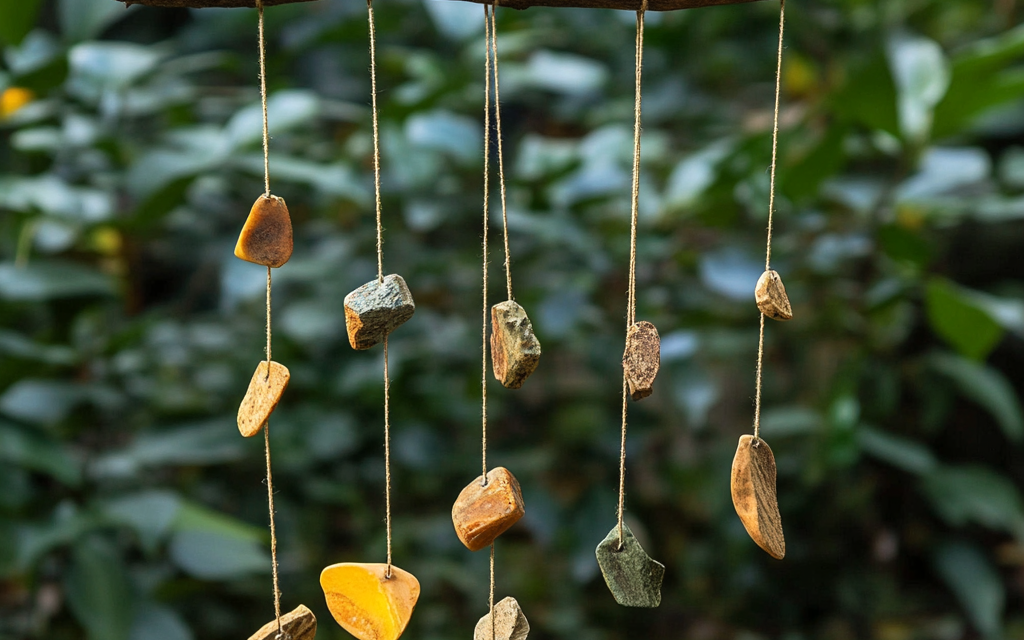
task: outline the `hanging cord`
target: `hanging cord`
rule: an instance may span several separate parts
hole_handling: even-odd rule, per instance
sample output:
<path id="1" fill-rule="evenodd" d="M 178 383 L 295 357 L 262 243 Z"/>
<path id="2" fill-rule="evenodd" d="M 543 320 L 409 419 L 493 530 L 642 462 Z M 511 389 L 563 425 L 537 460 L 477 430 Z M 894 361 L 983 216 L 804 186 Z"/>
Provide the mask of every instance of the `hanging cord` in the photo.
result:
<path id="1" fill-rule="evenodd" d="M 499 74 L 497 44 L 496 19 L 496 12 L 497 2 L 495 2 L 490 14 L 490 46 L 493 59 L 494 104 L 497 141 L 502 214 L 506 280 L 508 299 L 513 300 L 508 228 L 506 198 L 506 187 L 503 160 L 503 149 L 500 104 Z"/>
<path id="2" fill-rule="evenodd" d="M 482 252 L 482 486 L 487 486 L 487 401 L 488 357 L 488 271 L 489 189 L 490 118 L 490 64 L 489 41 L 490 26 L 489 21 L 490 6 L 484 4 L 485 46 L 485 94 L 484 117 L 484 151 L 483 174 L 483 229 Z"/>
<path id="3" fill-rule="evenodd" d="M 647 0 L 643 0 L 641 8 L 637 11 L 636 26 L 634 138 L 631 220 L 629 279 L 627 307 L 627 331 L 635 323 L 636 309 L 636 246 L 638 215 L 639 183 L 641 136 L 641 90 L 644 30 L 644 16 L 647 9 Z M 619 549 L 624 544 L 624 524 L 625 474 L 628 395 L 628 383 L 624 369 L 623 376 L 619 484 L 618 515 Z"/>
<path id="4" fill-rule="evenodd" d="M 268 495 L 268 505 L 271 539 L 272 570 L 275 614 L 277 625 L 276 639 L 283 638 L 280 598 L 279 578 L 274 498 L 269 431 L 269 420 L 264 424 L 266 470 L 266 480 Z M 270 197 L 269 152 L 269 134 L 266 81 L 266 48 L 264 24 L 264 11 L 263 0 L 255 0 L 258 13 L 258 29 L 261 97 L 263 125 L 263 145 L 265 196 Z M 272 356 L 271 301 L 271 267 L 267 266 L 266 287 L 266 355 L 268 380 Z"/>
<path id="5" fill-rule="evenodd" d="M 383 235 L 381 211 L 381 194 L 379 136 L 376 78 L 376 58 L 375 53 L 376 45 L 374 15 L 372 0 L 367 0 L 369 32 L 369 44 L 371 80 L 373 135 L 373 150 L 375 193 L 377 247 L 378 282 L 383 284 Z M 386 500 L 387 571 L 386 578 L 390 579 L 392 575 L 392 529 L 391 506 L 390 426 L 389 408 L 390 400 L 390 388 L 388 346 L 388 336 L 385 335 L 383 343 L 385 460 Z"/>
<path id="6" fill-rule="evenodd" d="M 768 221 L 766 247 L 766 271 L 770 269 L 771 248 L 775 194 L 775 188 L 779 126 L 780 101 L 784 27 L 785 23 L 785 0 L 780 0 L 780 18 L 774 115 L 770 187 Z M 754 446 L 759 443 L 761 407 L 765 317 L 763 311 L 760 316 L 760 322 L 756 377 L 755 409 L 754 426 Z"/>

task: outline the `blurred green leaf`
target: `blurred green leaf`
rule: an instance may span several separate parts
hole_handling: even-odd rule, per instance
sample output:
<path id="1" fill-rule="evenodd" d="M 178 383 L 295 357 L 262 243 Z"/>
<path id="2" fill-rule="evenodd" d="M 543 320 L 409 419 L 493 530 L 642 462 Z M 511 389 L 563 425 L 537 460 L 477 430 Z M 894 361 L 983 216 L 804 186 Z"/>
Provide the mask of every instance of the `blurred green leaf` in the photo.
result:
<path id="1" fill-rule="evenodd" d="M 45 473 L 71 487 L 77 487 L 81 482 L 81 462 L 63 445 L 45 436 L 8 424 L 0 423 L 0 459 L 31 470 Z"/>
<path id="2" fill-rule="evenodd" d="M 66 593 L 71 610 L 86 629 L 90 640 L 127 640 L 133 619 L 133 590 L 120 557 L 109 542 L 96 536 L 89 536 L 76 544 L 73 550 L 71 566 L 65 581 Z"/>
<path id="3" fill-rule="evenodd" d="M 75 42 L 99 37 L 103 30 L 110 24 L 131 12 L 131 8 L 103 0 L 59 0 L 58 7 L 58 15 L 62 31 L 67 40 Z"/>
<path id="4" fill-rule="evenodd" d="M 880 227 L 878 231 L 878 242 L 888 256 L 895 260 L 909 263 L 919 268 L 925 268 L 932 259 L 932 250 L 930 244 L 920 235 L 902 226 L 893 224 Z"/>
<path id="5" fill-rule="evenodd" d="M 871 128 L 884 131 L 894 136 L 900 136 L 900 118 L 897 108 L 897 91 L 889 65 L 883 55 L 875 55 L 867 63 L 852 72 L 848 81 L 832 97 L 832 105 L 836 112 L 849 120 Z"/>
<path id="6" fill-rule="evenodd" d="M 977 360 L 983 360 L 1002 338 L 1004 331 L 996 321 L 957 286 L 943 279 L 936 278 L 929 281 L 926 291 L 926 305 L 929 322 L 933 330 L 964 356 Z"/>
<path id="7" fill-rule="evenodd" d="M 1002 636 L 1002 621 L 1006 595 L 1000 576 L 984 553 L 974 545 L 962 542 L 948 542 L 939 546 L 935 553 L 934 561 L 938 573 L 957 597 L 975 627 L 985 638 L 998 638 Z"/>
<path id="8" fill-rule="evenodd" d="M 927 361 L 932 369 L 953 381 L 962 395 L 989 411 L 996 420 L 1006 438 L 1014 442 L 1020 442 L 1024 436 L 1024 417 L 1017 394 L 1002 373 L 991 367 L 946 353 L 931 354 Z"/>
<path id="9" fill-rule="evenodd" d="M 93 295 L 109 295 L 115 293 L 114 281 L 109 277 L 94 271 L 83 265 L 77 265 L 61 261 L 48 261 L 36 260 L 23 267 L 19 267 L 12 264 L 0 264 L 0 298 L 15 301 L 37 301 Z"/>
<path id="10" fill-rule="evenodd" d="M 934 108 L 945 95 L 950 83 L 949 65 L 939 44 L 930 39 L 917 35 L 899 34 L 890 38 L 887 48 L 892 74 L 897 91 L 900 128 L 906 138 L 919 143 L 926 140 L 932 129 Z"/>
<path id="11" fill-rule="evenodd" d="M 270 567 L 270 555 L 256 543 L 210 531 L 202 531 L 188 530 L 175 533 L 170 544 L 170 556 L 178 566 L 191 576 L 205 580 L 223 580 L 239 578 L 249 574 L 267 572 Z"/>
<path id="12" fill-rule="evenodd" d="M 213 533 L 228 538 L 233 538 L 243 542 L 259 543 L 267 537 L 267 531 L 263 528 L 246 523 L 219 512 L 214 511 L 197 503 L 189 501 L 182 501 L 176 515 L 173 525 L 174 531 L 187 532 L 200 532 Z"/>
<path id="13" fill-rule="evenodd" d="M 20 380 L 7 389 L 0 397 L 0 410 L 8 416 L 28 423 L 46 425 L 54 424 L 66 418 L 73 408 L 86 398 L 86 390 L 79 385 L 61 380 L 40 380 L 27 378 Z"/>
<path id="14" fill-rule="evenodd" d="M 920 475 L 929 473 L 937 467 L 938 462 L 930 450 L 925 446 L 912 440 L 862 424 L 857 430 L 857 438 L 861 448 L 869 454 L 906 472 Z"/>
<path id="15" fill-rule="evenodd" d="M 18 45 L 33 27 L 41 5 L 41 0 L 18 0 L 0 3 L 0 43 L 5 43 L 9 45 Z"/>
<path id="16" fill-rule="evenodd" d="M 971 522 L 1024 539 L 1024 504 L 1015 486 L 1005 477 L 987 468 L 975 466 L 940 466 L 922 478 L 924 491 L 938 514 L 951 525 L 961 527 Z"/>
<path id="17" fill-rule="evenodd" d="M 128 640 L 192 640 L 194 636 L 191 630 L 179 614 L 173 609 L 168 606 L 149 601 L 144 601 L 137 608 L 129 635 Z"/>
<path id="18" fill-rule="evenodd" d="M 165 490 L 148 490 L 127 495 L 105 502 L 103 506 L 104 511 L 111 519 L 125 523 L 135 529 L 145 547 L 152 551 L 170 530 L 172 525 L 180 516 L 181 500 L 176 493 Z"/>

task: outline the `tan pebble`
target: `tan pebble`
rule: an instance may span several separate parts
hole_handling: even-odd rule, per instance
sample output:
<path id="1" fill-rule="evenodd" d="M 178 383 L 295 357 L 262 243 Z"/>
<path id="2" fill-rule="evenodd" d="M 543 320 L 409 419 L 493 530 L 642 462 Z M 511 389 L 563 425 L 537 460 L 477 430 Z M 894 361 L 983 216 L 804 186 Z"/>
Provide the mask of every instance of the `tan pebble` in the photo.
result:
<path id="1" fill-rule="evenodd" d="M 748 533 L 755 543 L 776 559 L 783 559 L 785 555 L 785 543 L 777 501 L 776 484 L 776 466 L 773 454 L 767 443 L 760 439 L 756 440 L 750 435 L 743 435 L 740 439 L 733 462 L 731 478 L 731 491 L 735 509 Z"/>
<path id="2" fill-rule="evenodd" d="M 285 366 L 273 361 L 269 363 L 269 369 L 267 361 L 262 361 L 257 368 L 252 377 L 246 393 L 239 407 L 237 418 L 237 423 L 240 433 L 247 438 L 256 435 L 267 421 L 279 402 L 282 395 L 290 380 L 290 372 Z"/>
<path id="3" fill-rule="evenodd" d="M 760 276 L 755 289 L 755 297 L 756 303 L 761 312 L 773 319 L 783 321 L 793 319 L 792 308 L 780 275 L 775 270 L 767 270 Z"/>
<path id="4" fill-rule="evenodd" d="M 299 605 L 297 608 L 281 617 L 280 630 L 284 638 L 291 640 L 314 640 L 317 628 L 317 622 L 314 613 L 303 605 Z M 280 628 L 276 619 L 261 627 L 255 634 L 250 636 L 249 640 L 276 640 Z"/>
<path id="5" fill-rule="evenodd" d="M 632 399 L 638 401 L 651 395 L 653 391 L 653 384 L 660 367 L 660 339 L 657 329 L 651 322 L 641 321 L 630 326 L 627 332 L 625 351 L 623 357 L 623 366 Z"/>

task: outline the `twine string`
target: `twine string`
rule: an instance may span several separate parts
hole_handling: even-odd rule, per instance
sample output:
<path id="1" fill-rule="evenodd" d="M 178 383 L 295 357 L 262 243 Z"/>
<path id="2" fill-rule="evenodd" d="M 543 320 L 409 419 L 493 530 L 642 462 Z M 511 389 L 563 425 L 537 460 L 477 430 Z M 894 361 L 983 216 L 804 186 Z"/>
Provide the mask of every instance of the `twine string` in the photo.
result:
<path id="1" fill-rule="evenodd" d="M 260 67 L 260 80 L 262 111 L 262 138 L 264 161 L 264 168 L 265 196 L 270 198 L 269 153 L 269 138 L 268 107 L 266 83 L 266 52 L 264 22 L 264 11 L 263 0 L 257 0 L 256 4 L 258 12 L 259 61 Z"/>
<path id="2" fill-rule="evenodd" d="M 384 372 L 384 419 L 385 441 L 385 469 L 386 491 L 386 518 L 387 540 L 387 570 L 386 577 L 390 580 L 392 573 L 392 529 L 391 506 L 391 479 L 390 456 L 390 433 L 389 406 L 390 384 L 388 362 L 388 337 L 385 335 L 383 346 Z"/>
<path id="3" fill-rule="evenodd" d="M 496 14 L 497 0 L 490 13 L 490 48 L 493 62 L 494 105 L 499 171 L 505 262 L 504 262 L 508 300 L 513 300 L 511 266 L 506 199 L 506 184 L 504 171 L 499 79 L 499 67 L 497 43 Z"/>
<path id="4" fill-rule="evenodd" d="M 484 118 L 483 202 L 482 277 L 482 467 L 481 486 L 487 486 L 487 418 L 488 342 L 488 267 L 489 196 L 490 112 L 490 54 L 489 50 L 490 28 L 489 16 L 491 9 L 489 5 L 484 4 L 485 45 L 485 93 Z"/>
<path id="5" fill-rule="evenodd" d="M 371 0 L 367 0 L 369 32 L 369 44 L 372 110 L 373 149 L 375 200 L 377 246 L 378 282 L 383 284 L 382 244 L 383 246 L 380 165 L 379 132 L 377 97 L 376 70 L 376 39 L 374 13 Z"/>
<path id="6" fill-rule="evenodd" d="M 785 0 L 780 0 L 780 17 L 774 114 L 769 205 L 766 247 L 766 271 L 770 269 L 771 248 L 773 225 L 773 216 L 775 204 L 775 190 L 780 107 L 783 43 L 785 20 Z M 763 311 L 760 316 L 760 323 L 756 375 L 754 430 L 754 445 L 759 444 L 760 420 L 761 415 L 765 317 Z"/>

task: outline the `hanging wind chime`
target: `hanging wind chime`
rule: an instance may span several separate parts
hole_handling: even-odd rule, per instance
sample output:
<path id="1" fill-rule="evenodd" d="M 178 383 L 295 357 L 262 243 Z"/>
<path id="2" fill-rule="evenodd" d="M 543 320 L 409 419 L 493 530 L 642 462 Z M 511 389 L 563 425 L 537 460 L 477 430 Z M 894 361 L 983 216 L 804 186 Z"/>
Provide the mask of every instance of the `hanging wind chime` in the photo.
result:
<path id="1" fill-rule="evenodd" d="M 792 309 L 781 278 L 770 266 L 773 215 L 774 210 L 784 26 L 785 22 L 785 0 L 780 0 L 780 18 L 774 117 L 765 271 L 756 283 L 755 300 L 760 312 L 760 328 L 756 372 L 754 434 L 740 436 L 732 467 L 731 489 L 734 506 L 746 530 L 755 543 L 777 560 L 785 556 L 785 542 L 777 500 L 775 459 L 767 443 L 760 438 L 760 429 L 765 323 L 765 316 L 782 321 L 793 319 Z"/>
<path id="2" fill-rule="evenodd" d="M 271 292 L 272 269 L 285 265 L 293 251 L 292 225 L 285 200 L 271 193 L 269 167 L 269 128 L 267 110 L 265 34 L 264 29 L 264 8 L 261 1 L 257 0 L 261 100 L 263 125 L 264 193 L 257 198 L 240 233 L 234 252 L 238 258 L 267 267 L 266 292 L 266 359 L 258 365 L 238 410 L 237 425 L 243 437 L 253 437 L 262 429 L 264 433 L 274 599 L 275 619 L 251 636 L 250 640 L 266 640 L 288 636 L 295 640 L 312 640 L 316 631 L 316 619 L 312 612 L 302 605 L 286 615 L 281 615 L 273 484 L 271 459 L 269 418 L 288 384 L 290 376 L 288 368 L 272 360 Z"/>
<path id="3" fill-rule="evenodd" d="M 385 475 L 387 563 L 342 563 L 329 566 L 322 571 L 320 581 L 330 612 L 339 625 L 359 640 L 397 640 L 405 630 L 420 594 L 420 586 L 416 577 L 392 564 L 391 476 L 390 461 L 390 382 L 388 368 L 388 335 L 414 315 L 415 306 L 410 292 L 403 278 L 397 274 L 383 275 L 383 229 L 382 225 L 379 136 L 376 77 L 376 46 L 374 16 L 372 2 L 367 0 L 372 103 L 373 147 L 378 277 L 349 293 L 344 300 L 347 333 L 352 349 L 365 350 L 383 342 Z"/>
<path id="4" fill-rule="evenodd" d="M 540 345 L 533 333 L 532 326 L 523 308 L 513 301 L 507 220 L 503 158 L 495 6 L 484 4 L 485 44 L 485 71 L 483 195 L 481 380 L 482 412 L 482 473 L 461 492 L 452 509 L 453 524 L 460 541 L 473 552 L 490 546 L 489 611 L 476 624 L 473 640 L 525 640 L 531 628 L 516 599 L 508 596 L 495 605 L 495 539 L 517 522 L 525 513 L 521 489 L 515 477 L 505 467 L 487 468 L 488 252 L 490 181 L 490 95 L 492 60 L 496 130 L 508 300 L 491 307 L 490 350 L 494 376 L 507 388 L 519 388 L 538 365 L 540 354 Z"/>

